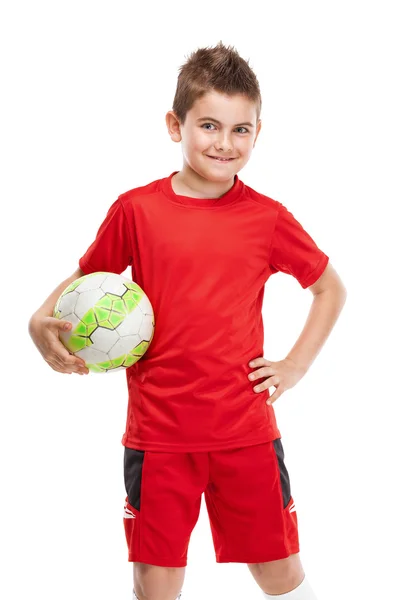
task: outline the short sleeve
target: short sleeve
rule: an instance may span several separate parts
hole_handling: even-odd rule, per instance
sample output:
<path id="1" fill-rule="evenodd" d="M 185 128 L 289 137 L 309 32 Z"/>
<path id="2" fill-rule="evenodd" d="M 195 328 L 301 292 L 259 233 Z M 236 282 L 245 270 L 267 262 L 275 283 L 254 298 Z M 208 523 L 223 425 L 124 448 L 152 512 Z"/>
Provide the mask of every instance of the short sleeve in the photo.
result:
<path id="1" fill-rule="evenodd" d="M 128 225 L 122 201 L 118 198 L 110 207 L 104 220 L 99 227 L 96 237 L 85 253 L 79 260 L 79 266 L 84 273 L 88 274 L 99 271 L 111 272 L 121 274 L 128 266 L 132 264 L 132 256 Z"/>
<path id="2" fill-rule="evenodd" d="M 315 283 L 322 274 L 328 264 L 329 258 L 317 245 L 311 237 L 288 209 L 279 203 L 279 210 L 271 245 L 269 262 L 272 273 L 280 271 L 295 277 L 304 289 Z"/>

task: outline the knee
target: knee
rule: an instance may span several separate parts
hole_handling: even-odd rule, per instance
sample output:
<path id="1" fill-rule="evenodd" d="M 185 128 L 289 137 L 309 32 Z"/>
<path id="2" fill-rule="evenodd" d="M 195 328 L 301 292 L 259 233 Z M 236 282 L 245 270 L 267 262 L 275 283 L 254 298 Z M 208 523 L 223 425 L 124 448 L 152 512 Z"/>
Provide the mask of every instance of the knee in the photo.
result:
<path id="1" fill-rule="evenodd" d="M 183 584 L 185 567 L 164 567 L 135 562 L 134 565 L 134 589 L 139 600 L 176 600 L 181 590 Z"/>
<path id="2" fill-rule="evenodd" d="M 298 555 L 292 555 L 285 559 L 260 563 L 249 563 L 248 566 L 255 579 L 265 592 L 271 594 L 280 594 L 289 592 L 296 588 L 304 578 L 305 574 Z"/>
<path id="3" fill-rule="evenodd" d="M 291 578 L 291 576 L 297 573 L 297 568 L 289 562 L 284 560 L 280 560 L 278 561 L 273 561 L 257 563 L 248 564 L 248 567 L 253 571 L 257 573 L 257 575 L 267 577 L 271 579 L 286 579 Z"/>

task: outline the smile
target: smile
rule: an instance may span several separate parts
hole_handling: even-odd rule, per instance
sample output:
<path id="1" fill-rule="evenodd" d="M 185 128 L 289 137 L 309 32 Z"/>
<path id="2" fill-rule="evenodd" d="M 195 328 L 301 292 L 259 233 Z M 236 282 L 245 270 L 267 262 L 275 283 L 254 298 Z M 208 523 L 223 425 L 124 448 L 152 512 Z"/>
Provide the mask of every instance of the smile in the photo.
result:
<path id="1" fill-rule="evenodd" d="M 210 158 L 215 160 L 219 162 L 229 162 L 235 159 L 233 158 L 223 158 L 215 157 L 207 155 Z"/>

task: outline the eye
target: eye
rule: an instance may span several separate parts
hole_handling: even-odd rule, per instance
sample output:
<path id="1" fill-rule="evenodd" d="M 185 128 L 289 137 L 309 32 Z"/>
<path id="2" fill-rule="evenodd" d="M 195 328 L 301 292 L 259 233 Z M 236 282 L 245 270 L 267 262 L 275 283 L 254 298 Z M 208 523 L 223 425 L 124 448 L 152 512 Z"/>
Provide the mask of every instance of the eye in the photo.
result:
<path id="1" fill-rule="evenodd" d="M 250 131 L 247 128 L 243 127 L 239 127 L 236 129 L 240 130 L 239 129 L 243 130 L 243 131 L 239 133 L 247 133 Z M 216 127 L 211 123 L 205 123 L 200 127 L 204 128 L 209 125 L 213 126 L 211 127 Z"/>

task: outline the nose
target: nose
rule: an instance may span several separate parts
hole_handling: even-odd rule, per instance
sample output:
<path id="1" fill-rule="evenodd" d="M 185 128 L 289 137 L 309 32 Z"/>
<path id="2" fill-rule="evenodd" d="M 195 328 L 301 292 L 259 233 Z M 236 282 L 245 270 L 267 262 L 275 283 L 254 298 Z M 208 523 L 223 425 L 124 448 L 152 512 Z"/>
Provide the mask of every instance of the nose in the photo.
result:
<path id="1" fill-rule="evenodd" d="M 226 132 L 226 134 L 221 133 L 221 134 L 218 138 L 215 143 L 215 149 L 218 151 L 227 152 L 231 152 L 233 148 L 232 149 L 232 144 L 229 136 Z"/>

